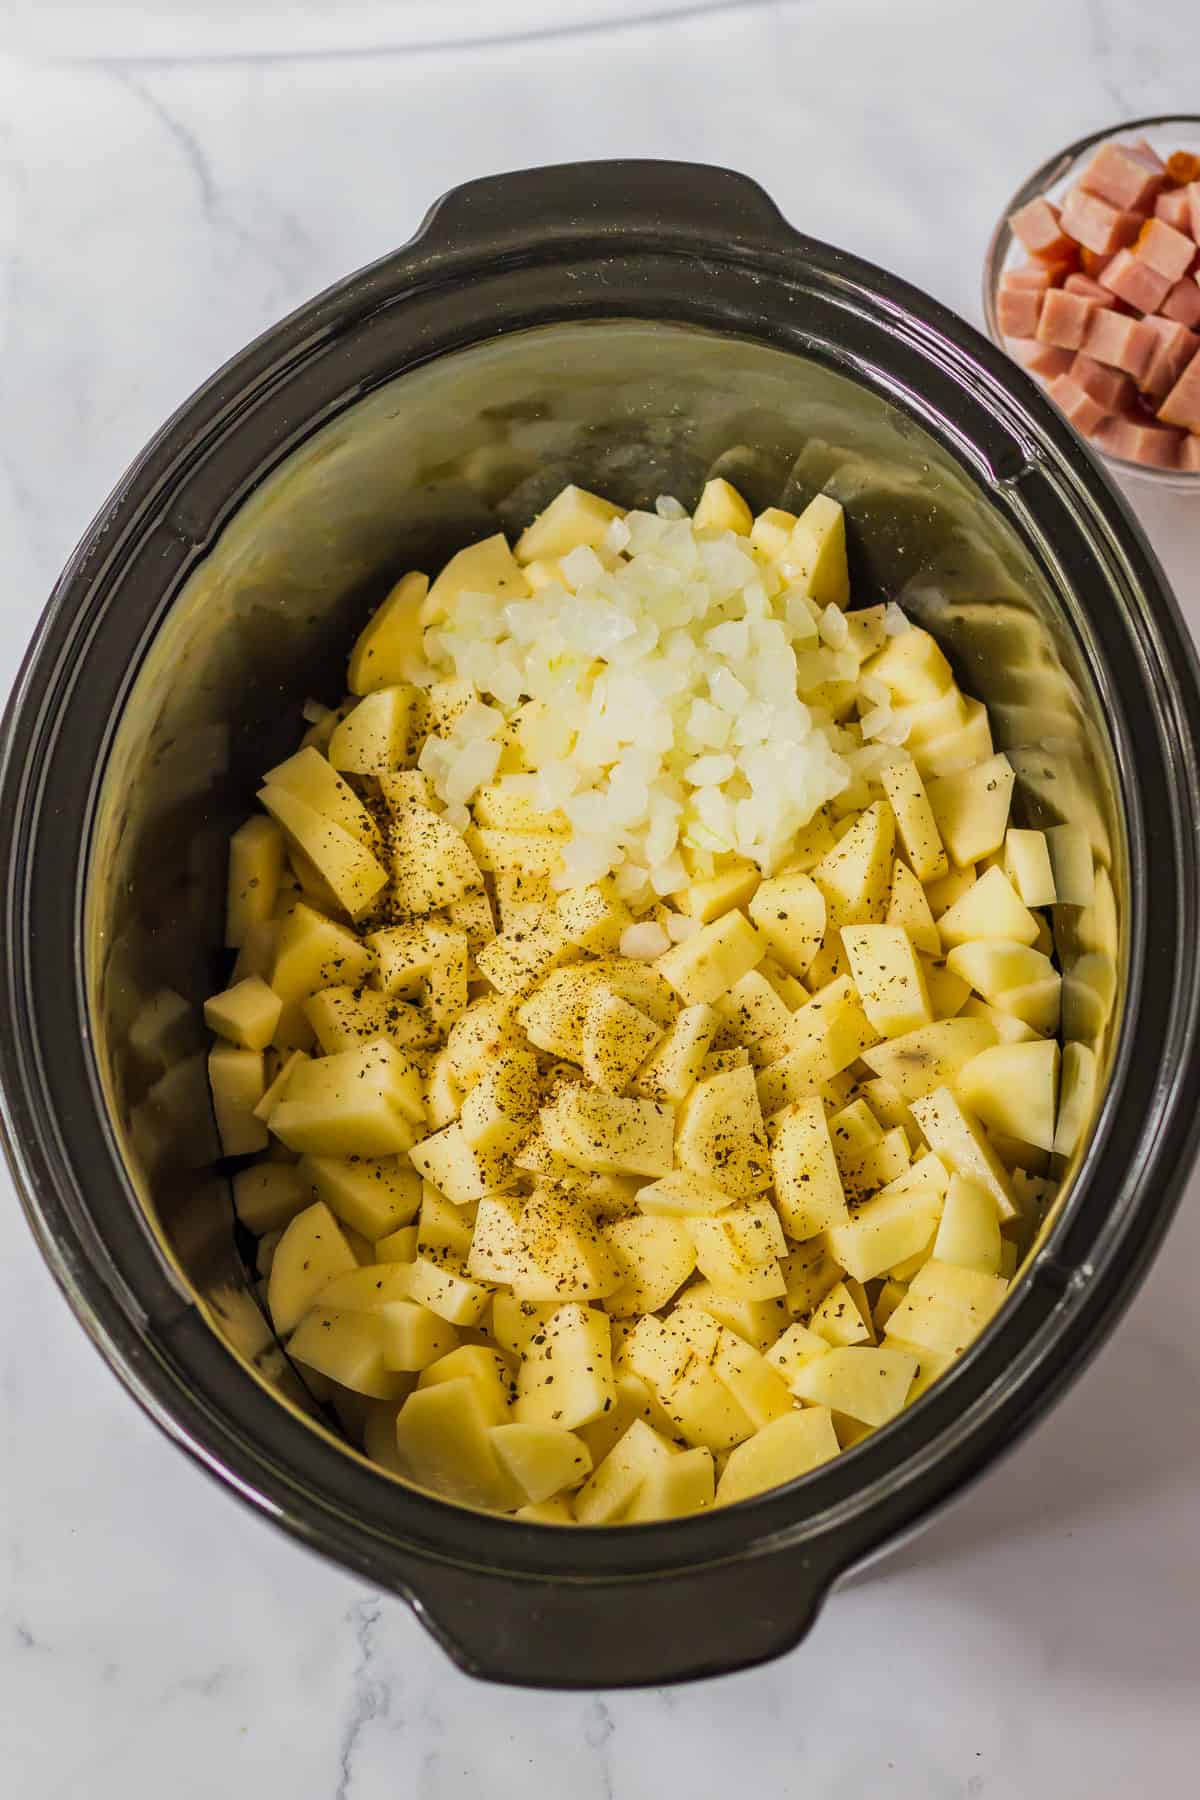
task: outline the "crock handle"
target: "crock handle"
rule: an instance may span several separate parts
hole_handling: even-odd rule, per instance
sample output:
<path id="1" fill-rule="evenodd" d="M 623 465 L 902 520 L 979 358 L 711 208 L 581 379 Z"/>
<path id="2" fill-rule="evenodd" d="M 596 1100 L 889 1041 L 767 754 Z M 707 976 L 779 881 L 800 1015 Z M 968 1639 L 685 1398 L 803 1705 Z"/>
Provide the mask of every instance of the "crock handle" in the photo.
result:
<path id="1" fill-rule="evenodd" d="M 810 1554 L 794 1549 L 633 1581 L 523 1580 L 427 1563 L 405 1586 L 419 1617 L 463 1670 L 478 1678 L 514 1685 L 554 1689 L 588 1689 L 663 1684 L 730 1672 L 765 1661 L 795 1646 L 808 1634 L 836 1572 L 816 1564 Z"/>
<path id="2" fill-rule="evenodd" d="M 482 178 L 453 189 L 434 204 L 413 241 L 434 250 L 481 247 L 502 255 L 509 237 L 527 244 L 532 228 L 542 237 L 588 235 L 644 230 L 661 240 L 714 240 L 726 249 L 739 243 L 789 245 L 796 236 L 765 191 L 748 176 L 722 167 L 662 160 L 618 159 L 555 165 Z"/>

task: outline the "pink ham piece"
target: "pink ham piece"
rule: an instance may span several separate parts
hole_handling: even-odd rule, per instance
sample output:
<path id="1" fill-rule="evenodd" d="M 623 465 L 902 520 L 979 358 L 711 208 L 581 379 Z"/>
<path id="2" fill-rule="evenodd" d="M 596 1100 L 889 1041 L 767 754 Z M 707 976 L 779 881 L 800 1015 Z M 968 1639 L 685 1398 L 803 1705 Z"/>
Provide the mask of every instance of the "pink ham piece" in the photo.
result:
<path id="1" fill-rule="evenodd" d="M 1154 216 L 1178 231 L 1189 232 L 1191 221 L 1191 208 L 1186 188 L 1176 188 L 1162 193 L 1155 202 Z"/>
<path id="2" fill-rule="evenodd" d="M 1116 208 L 1100 197 L 1075 186 L 1068 192 L 1062 208 L 1061 219 L 1064 231 L 1079 244 L 1100 255 L 1108 255 L 1131 243 L 1141 228 L 1145 215 L 1140 212 Z"/>
<path id="3" fill-rule="evenodd" d="M 1184 326 L 1160 317 L 1146 319 L 1146 324 L 1157 333 L 1159 344 L 1141 384 L 1144 391 L 1153 398 L 1160 399 L 1168 393 L 1188 366 L 1200 345 L 1200 338 Z"/>
<path id="4" fill-rule="evenodd" d="M 1053 286 L 1058 286 L 1067 273 L 1066 265 L 1053 265 L 1033 261 L 1005 271 L 1001 279 L 1001 290 L 1026 289 L 1043 293 Z M 1061 274 L 1056 273 L 1061 269 Z"/>
<path id="5" fill-rule="evenodd" d="M 1045 198 L 1037 198 L 1010 215 L 1009 224 L 1014 234 L 1032 256 L 1055 259 L 1074 254 L 1075 246 L 1061 229 L 1059 209 Z"/>
<path id="6" fill-rule="evenodd" d="M 1200 433 L 1200 359 L 1193 357 L 1159 407 L 1157 417 L 1166 425 L 1178 426 L 1190 431 Z"/>
<path id="7" fill-rule="evenodd" d="M 1107 409 L 1092 398 L 1074 379 L 1070 374 L 1063 374 L 1049 384 L 1048 392 L 1070 423 L 1087 436 L 1091 436 L 1107 415 Z"/>
<path id="8" fill-rule="evenodd" d="M 1070 373 L 1075 384 L 1094 401 L 1101 405 L 1106 415 L 1132 410 L 1136 400 L 1136 389 L 1129 375 L 1101 364 L 1085 353 L 1080 352 L 1073 358 Z"/>
<path id="9" fill-rule="evenodd" d="M 1162 185 L 1163 175 L 1161 163 L 1157 168 L 1149 163 L 1141 146 L 1110 142 L 1100 149 L 1081 178 L 1081 184 L 1088 192 L 1101 198 L 1119 210 L 1148 210 Z"/>
<path id="10" fill-rule="evenodd" d="M 1158 346 L 1158 339 L 1153 330 L 1148 330 L 1144 321 L 1109 310 L 1097 308 L 1092 313 L 1083 347 L 1088 355 L 1098 361 L 1126 372 L 1137 382 L 1144 376 Z"/>
<path id="11" fill-rule="evenodd" d="M 1121 299 L 1143 313 L 1154 313 L 1165 299 L 1173 283 L 1170 277 L 1163 275 L 1126 248 L 1116 255 L 1100 277 L 1101 284 Z"/>
<path id="12" fill-rule="evenodd" d="M 1035 290 L 1002 286 L 997 296 L 996 310 L 999 327 L 1003 335 L 1017 337 L 1033 337 L 1036 333 L 1044 295 Z"/>
<path id="13" fill-rule="evenodd" d="M 1160 310 L 1163 317 L 1193 328 L 1200 326 L 1200 283 L 1191 278 L 1185 278 L 1170 291 Z"/>
<path id="14" fill-rule="evenodd" d="M 1064 284 L 1065 291 L 1082 296 L 1101 306 L 1111 307 L 1116 297 L 1092 277 L 1079 272 L 1074 272 L 1067 276 Z M 1196 291 L 1200 295 L 1200 287 Z"/>
<path id="15" fill-rule="evenodd" d="M 1184 440 L 1179 453 L 1179 467 L 1190 472 L 1200 473 L 1200 435 L 1189 434 Z"/>
<path id="16" fill-rule="evenodd" d="M 1068 292 L 1064 289 L 1052 289 L 1045 294 L 1035 336 L 1043 342 L 1069 350 L 1078 350 L 1083 345 L 1090 317 L 1095 308 L 1094 302 L 1080 295 Z"/>
<path id="17" fill-rule="evenodd" d="M 1190 230 L 1193 238 L 1200 244 L 1200 180 L 1189 184 L 1185 191 L 1188 197 L 1190 214 Z"/>
<path id="18" fill-rule="evenodd" d="M 1096 429 L 1096 440 L 1106 451 L 1125 460 L 1163 468 L 1177 467 L 1182 434 L 1136 418 L 1108 418 Z"/>
<path id="19" fill-rule="evenodd" d="M 1035 338 L 1007 338 L 1006 346 L 1010 354 L 1031 373 L 1042 377 L 1048 381 L 1069 371 L 1074 359 L 1070 352 L 1044 343 Z"/>
<path id="20" fill-rule="evenodd" d="M 1197 248 L 1194 239 L 1156 218 L 1146 220 L 1133 247 L 1135 256 L 1175 284 L 1188 272 L 1196 256 Z"/>

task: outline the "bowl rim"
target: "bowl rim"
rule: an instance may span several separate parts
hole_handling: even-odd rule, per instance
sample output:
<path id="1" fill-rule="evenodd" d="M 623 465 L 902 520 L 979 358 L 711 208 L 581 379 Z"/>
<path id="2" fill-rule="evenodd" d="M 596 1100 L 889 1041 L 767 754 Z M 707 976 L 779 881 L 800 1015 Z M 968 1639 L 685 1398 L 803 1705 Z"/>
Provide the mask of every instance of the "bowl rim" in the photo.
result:
<path id="1" fill-rule="evenodd" d="M 1134 118 L 1088 134 L 1051 155 L 1017 188 L 1003 209 L 990 236 L 984 256 L 982 276 L 982 308 L 987 332 L 993 343 L 1020 367 L 1007 348 L 1007 341 L 998 324 L 995 304 L 999 283 L 1015 239 L 1009 222 L 1012 214 L 1033 199 L 1038 198 L 1069 174 L 1088 152 L 1125 135 L 1183 125 L 1200 136 L 1200 114 L 1176 113 Z M 1164 469 L 1123 459 L 1076 431 L 1079 443 L 1093 456 L 1127 479 L 1164 490 L 1200 494 L 1200 470 Z M 1023 370 L 1029 380 L 1046 392 L 1045 386 Z"/>

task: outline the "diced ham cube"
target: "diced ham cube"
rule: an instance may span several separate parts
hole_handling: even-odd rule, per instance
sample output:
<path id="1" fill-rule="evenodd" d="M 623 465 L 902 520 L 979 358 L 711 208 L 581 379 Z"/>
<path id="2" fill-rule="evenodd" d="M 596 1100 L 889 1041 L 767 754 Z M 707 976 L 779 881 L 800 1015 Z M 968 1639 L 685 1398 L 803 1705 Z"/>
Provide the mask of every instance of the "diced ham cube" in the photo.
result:
<path id="1" fill-rule="evenodd" d="M 1006 346 L 1010 354 L 1030 372 L 1048 381 L 1069 371 L 1074 359 L 1071 352 L 1044 343 L 1035 338 L 1007 338 Z"/>
<path id="2" fill-rule="evenodd" d="M 1113 259 L 1100 278 L 1101 284 L 1142 313 L 1154 313 L 1162 303 L 1173 284 L 1171 278 L 1162 274 L 1128 250 L 1121 250 Z"/>
<path id="3" fill-rule="evenodd" d="M 1160 219 L 1154 218 L 1146 220 L 1134 245 L 1134 255 L 1173 283 L 1181 279 L 1189 269 L 1196 255 L 1197 244 L 1189 235 L 1182 233 Z"/>
<path id="4" fill-rule="evenodd" d="M 1200 245 L 1200 180 L 1188 184 L 1186 191 L 1189 202 L 1191 235 Z"/>
<path id="5" fill-rule="evenodd" d="M 1193 432 L 1200 432 L 1200 359 L 1193 357 L 1159 407 L 1157 416 L 1164 424 L 1178 426 Z"/>
<path id="6" fill-rule="evenodd" d="M 1082 187 L 1120 210 L 1148 210 L 1162 185 L 1161 165 L 1155 170 L 1138 147 L 1116 142 L 1103 145 L 1081 178 Z"/>
<path id="7" fill-rule="evenodd" d="M 1128 147 L 1134 155 L 1139 156 L 1150 170 L 1162 176 L 1166 175 L 1166 165 L 1146 138 L 1141 137 Z"/>
<path id="8" fill-rule="evenodd" d="M 1098 426 L 1107 416 L 1107 409 L 1096 401 L 1067 373 L 1049 383 L 1048 392 L 1070 423 L 1085 435 L 1092 435 Z"/>
<path id="9" fill-rule="evenodd" d="M 1052 289 L 1045 294 L 1035 335 L 1043 342 L 1070 350 L 1078 350 L 1083 344 L 1089 320 L 1096 305 L 1091 300 L 1063 289 Z"/>
<path id="10" fill-rule="evenodd" d="M 1032 256 L 1059 259 L 1075 248 L 1072 242 L 1061 229 L 1059 209 L 1045 198 L 1036 198 L 1010 216 L 1009 223 L 1014 234 Z"/>
<path id="11" fill-rule="evenodd" d="M 1188 435 L 1184 440 L 1179 453 L 1179 468 L 1192 472 L 1200 473 L 1200 435 L 1192 434 Z"/>
<path id="12" fill-rule="evenodd" d="M 1096 433 L 1097 442 L 1110 453 L 1129 461 L 1164 468 L 1177 467 L 1182 434 L 1136 418 L 1109 418 L 1099 426 Z"/>
<path id="13" fill-rule="evenodd" d="M 1189 232 L 1191 228 L 1191 206 L 1186 188 L 1182 187 L 1168 190 L 1160 195 L 1155 203 L 1154 216 L 1178 231 Z"/>
<path id="14" fill-rule="evenodd" d="M 1200 283 L 1189 277 L 1185 277 L 1170 292 L 1160 308 L 1162 316 L 1192 328 L 1200 327 Z"/>
<path id="15" fill-rule="evenodd" d="M 1080 272 L 1074 272 L 1067 276 L 1064 283 L 1065 291 L 1082 296 L 1102 306 L 1110 307 L 1114 304 L 1115 296 L 1098 281 Z M 1200 287 L 1196 291 L 1200 295 Z"/>
<path id="16" fill-rule="evenodd" d="M 1139 231 L 1145 215 L 1141 212 L 1116 208 L 1100 197 L 1075 186 L 1069 191 L 1064 201 L 1061 218 L 1064 231 L 1081 245 L 1097 254 L 1109 255 L 1133 241 Z"/>
<path id="17" fill-rule="evenodd" d="M 1132 408 L 1136 401 L 1136 390 L 1130 375 L 1100 363 L 1084 352 L 1080 352 L 1073 358 L 1070 373 L 1073 380 L 1090 398 L 1102 406 L 1106 414 L 1123 412 Z"/>
<path id="18" fill-rule="evenodd" d="M 1044 294 L 1054 284 L 1052 278 L 1050 265 L 1035 260 L 1006 270 L 1001 278 L 1000 286 L 1002 291 L 1026 289 Z"/>
<path id="19" fill-rule="evenodd" d="M 1097 308 L 1092 312 L 1083 346 L 1086 353 L 1098 361 L 1126 372 L 1137 382 L 1143 377 L 1158 347 L 1157 334 L 1146 327 L 1146 322 L 1111 310 Z"/>
<path id="20" fill-rule="evenodd" d="M 1044 296 L 1035 290 L 1014 288 L 1007 288 L 1002 285 L 997 297 L 997 318 L 1001 332 L 1006 336 L 1023 337 L 1035 337 Z"/>
<path id="21" fill-rule="evenodd" d="M 1161 398 L 1169 392 L 1191 361 L 1200 345 L 1200 337 L 1182 325 L 1158 316 L 1144 321 L 1157 335 L 1159 343 L 1141 384 L 1145 392 L 1155 398 Z"/>

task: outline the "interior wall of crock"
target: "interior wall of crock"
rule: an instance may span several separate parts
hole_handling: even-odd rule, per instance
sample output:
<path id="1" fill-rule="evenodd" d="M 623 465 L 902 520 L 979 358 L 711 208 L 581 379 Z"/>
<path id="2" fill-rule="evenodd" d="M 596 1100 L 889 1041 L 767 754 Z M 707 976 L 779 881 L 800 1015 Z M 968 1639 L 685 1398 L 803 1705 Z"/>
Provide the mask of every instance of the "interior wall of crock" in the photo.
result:
<path id="1" fill-rule="evenodd" d="M 394 579 L 408 567 L 432 568 L 464 543 L 497 530 L 516 531 L 568 480 L 636 506 L 667 492 L 690 506 L 712 474 L 725 474 L 754 504 L 798 508 L 823 489 L 847 506 L 855 603 L 896 597 L 941 639 L 966 688 L 990 704 L 997 741 L 1019 768 L 1019 803 L 1029 823 L 1080 822 L 1122 898 L 1124 863 L 1107 731 L 1063 603 L 1005 518 L 946 451 L 897 407 L 833 370 L 761 344 L 659 323 L 602 321 L 513 334 L 419 367 L 354 401 L 258 483 L 174 601 L 138 675 L 109 755 L 95 822 L 86 897 L 87 975 L 102 1085 L 136 1192 L 163 1244 L 230 1345 L 273 1382 L 288 1373 L 255 1299 L 208 1108 L 202 1001 L 229 973 L 222 928 L 227 835 L 253 806 L 258 776 L 297 742 L 306 698 L 337 702 L 351 638 Z M 1116 1014 L 1109 1006 L 1076 1007 L 1074 1028 L 1105 1058 Z"/>

